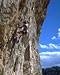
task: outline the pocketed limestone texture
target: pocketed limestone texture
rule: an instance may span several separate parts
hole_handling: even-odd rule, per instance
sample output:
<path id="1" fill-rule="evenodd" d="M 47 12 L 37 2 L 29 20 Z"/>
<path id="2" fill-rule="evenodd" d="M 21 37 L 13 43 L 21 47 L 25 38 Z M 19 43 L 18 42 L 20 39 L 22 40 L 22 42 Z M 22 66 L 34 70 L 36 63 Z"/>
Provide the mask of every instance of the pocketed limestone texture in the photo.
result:
<path id="1" fill-rule="evenodd" d="M 0 0 L 0 75 L 42 75 L 41 65 L 40 61 L 40 57 L 38 49 L 38 38 L 40 34 L 41 30 L 42 24 L 46 16 L 47 7 L 49 3 L 49 0 Z M 23 26 L 23 21 L 28 21 L 28 33 L 27 35 L 21 34 L 16 33 L 19 31 L 17 30 L 21 31 L 21 29 L 22 28 L 17 28 L 17 24 L 19 27 L 22 26 Z"/>

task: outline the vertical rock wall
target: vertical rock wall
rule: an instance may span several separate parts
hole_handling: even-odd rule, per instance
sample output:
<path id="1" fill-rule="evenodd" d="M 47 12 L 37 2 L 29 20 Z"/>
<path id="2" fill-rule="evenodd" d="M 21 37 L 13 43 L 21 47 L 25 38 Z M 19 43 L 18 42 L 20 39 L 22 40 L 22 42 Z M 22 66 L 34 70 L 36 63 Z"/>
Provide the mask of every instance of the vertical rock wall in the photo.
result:
<path id="1" fill-rule="evenodd" d="M 49 4 L 49 0 L 0 0 L 0 75 L 42 75 L 41 65 L 40 62 L 40 58 L 38 50 L 38 39 L 41 29 L 42 24 L 45 18 L 48 4 Z M 28 29 L 29 33 L 27 35 L 21 34 L 16 33 L 22 29 L 18 28 L 17 29 L 17 24 L 19 27 L 23 25 L 23 21 L 28 21 L 29 26 Z M 15 38 L 16 35 L 16 40 Z"/>

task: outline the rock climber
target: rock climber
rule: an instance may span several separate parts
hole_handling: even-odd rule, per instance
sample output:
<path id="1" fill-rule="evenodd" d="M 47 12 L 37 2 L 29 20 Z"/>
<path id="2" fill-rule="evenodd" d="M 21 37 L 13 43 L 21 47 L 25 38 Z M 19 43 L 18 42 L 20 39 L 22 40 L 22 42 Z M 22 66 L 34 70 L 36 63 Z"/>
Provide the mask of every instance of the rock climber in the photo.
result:
<path id="1" fill-rule="evenodd" d="M 26 35 L 28 32 L 28 22 L 24 21 L 23 24 L 24 25 L 20 27 L 18 24 L 14 32 L 14 34 L 13 34 L 11 39 L 13 44 L 12 47 L 13 49 L 16 42 L 17 44 L 19 41 L 20 35 L 21 33 Z M 19 31 L 17 33 L 17 31 L 19 27 Z M 19 36 L 19 37 L 18 38 L 18 36 Z"/>
<path id="2" fill-rule="evenodd" d="M 21 34 L 19 33 L 26 34 L 28 33 L 28 22 L 24 21 L 23 24 L 23 26 L 19 27 L 19 28 L 23 29 L 21 31 L 17 32 L 17 33 Z"/>

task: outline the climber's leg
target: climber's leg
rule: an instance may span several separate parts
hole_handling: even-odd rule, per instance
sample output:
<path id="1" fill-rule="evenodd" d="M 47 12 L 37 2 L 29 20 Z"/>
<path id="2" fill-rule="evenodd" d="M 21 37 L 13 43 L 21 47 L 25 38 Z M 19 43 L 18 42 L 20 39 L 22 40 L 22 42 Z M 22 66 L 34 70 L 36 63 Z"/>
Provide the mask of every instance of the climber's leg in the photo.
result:
<path id="1" fill-rule="evenodd" d="M 13 49 L 17 40 L 17 37 L 14 37 L 12 40 L 13 45 L 12 46 Z"/>
<path id="2" fill-rule="evenodd" d="M 22 31 L 20 31 L 16 33 L 21 34 L 22 34 Z"/>
<path id="3" fill-rule="evenodd" d="M 27 29 L 27 37 L 29 32 Z"/>

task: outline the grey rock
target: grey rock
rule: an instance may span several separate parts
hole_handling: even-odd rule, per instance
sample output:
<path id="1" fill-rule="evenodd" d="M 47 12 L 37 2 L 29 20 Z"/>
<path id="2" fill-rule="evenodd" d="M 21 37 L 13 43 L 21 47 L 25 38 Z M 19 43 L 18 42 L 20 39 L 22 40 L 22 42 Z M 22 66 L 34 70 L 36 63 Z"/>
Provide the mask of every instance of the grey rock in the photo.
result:
<path id="1" fill-rule="evenodd" d="M 38 39 L 41 32 L 42 24 L 46 16 L 47 7 L 49 3 L 49 0 L 0 0 L 0 12 L 1 10 L 0 14 L 1 18 L 0 16 L 0 74 L 3 75 L 42 75 L 42 71 L 41 66 L 40 57 L 38 49 Z M 28 33 L 27 35 L 19 33 L 17 33 L 18 30 L 21 31 L 21 28 L 18 27 L 23 26 L 23 21 L 28 21 Z M 14 38 L 16 37 L 17 39 Z"/>

